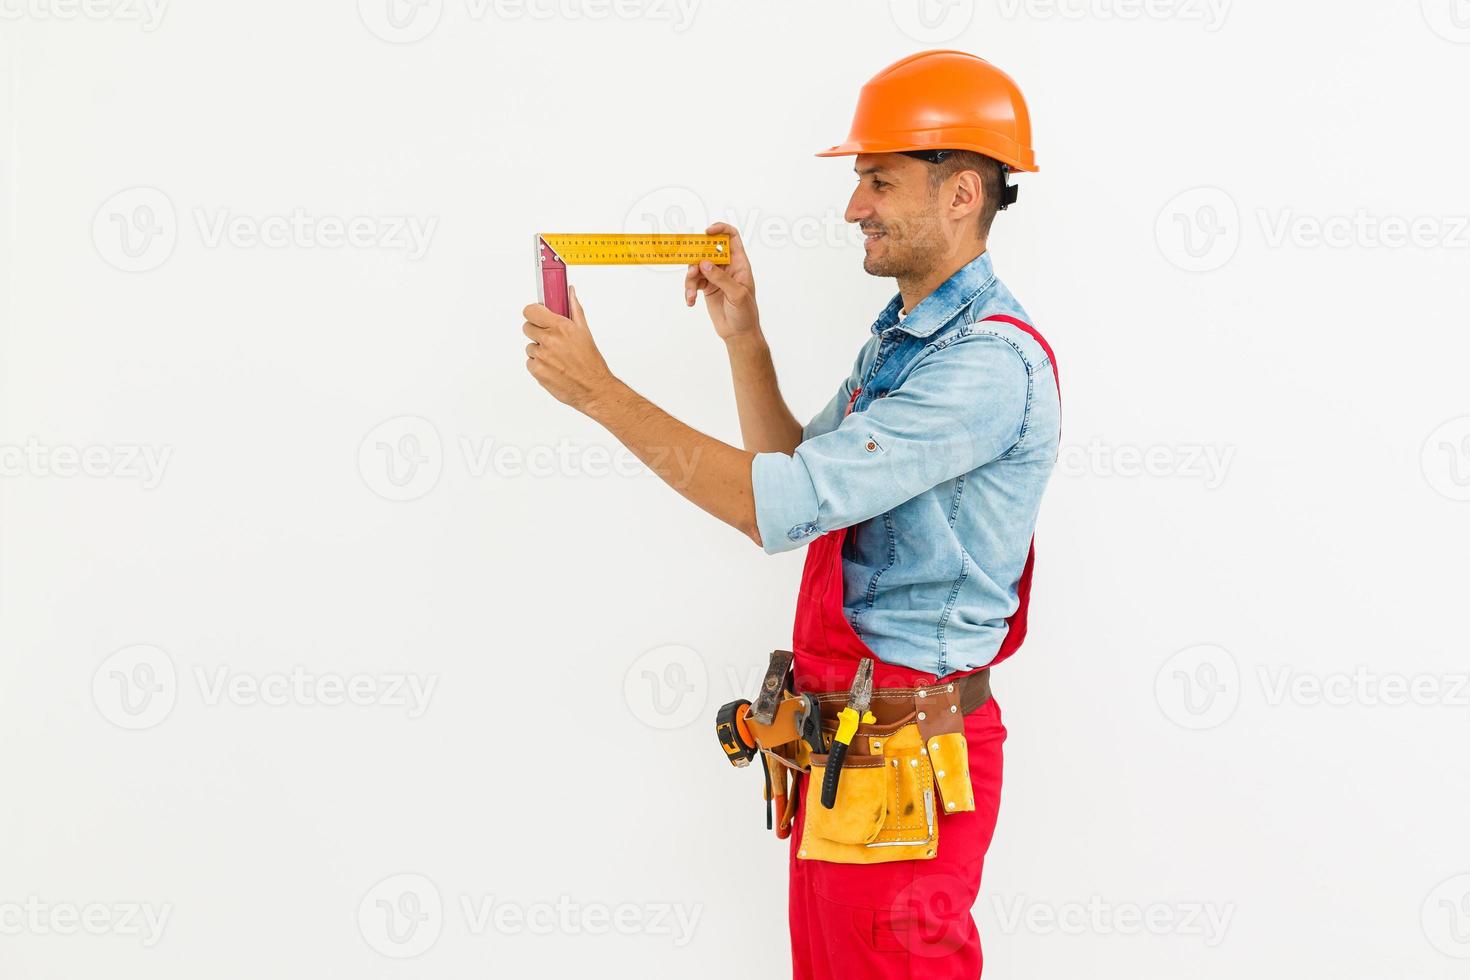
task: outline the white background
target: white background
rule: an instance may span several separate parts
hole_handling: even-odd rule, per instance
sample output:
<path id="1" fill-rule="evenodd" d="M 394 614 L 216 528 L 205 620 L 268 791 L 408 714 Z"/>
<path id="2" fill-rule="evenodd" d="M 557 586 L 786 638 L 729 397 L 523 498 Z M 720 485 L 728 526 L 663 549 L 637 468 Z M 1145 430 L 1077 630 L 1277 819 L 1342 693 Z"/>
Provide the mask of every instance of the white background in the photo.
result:
<path id="1" fill-rule="evenodd" d="M 533 231 L 696 231 L 718 218 L 744 229 L 784 390 L 803 419 L 829 398 L 894 284 L 866 277 L 844 212 L 853 161 L 811 155 L 845 137 L 859 85 L 887 64 L 922 47 L 963 47 L 1003 65 L 1029 96 L 1040 165 L 991 236 L 996 266 L 1057 349 L 1065 395 L 1064 453 L 1042 512 L 1031 638 L 995 681 L 1010 733 L 1002 815 L 977 909 L 990 976 L 1455 978 L 1470 969 L 1465 570 L 1470 489 L 1464 95 L 1470 82 L 1470 7 L 1462 0 L 1267 3 L 1182 0 L 755 2 L 426 0 L 390 22 L 388 0 L 322 4 L 3 0 L 4 304 L 0 447 L 0 977 L 15 978 L 694 976 L 786 976 L 785 848 L 764 832 L 757 777 L 722 763 L 709 723 L 718 704 L 750 692 L 768 650 L 787 645 L 801 553 L 769 558 L 647 475 L 618 469 L 607 434 L 546 396 L 524 371 L 521 307 L 533 300 Z M 616 373 L 668 410 L 717 437 L 739 439 L 724 357 L 703 311 L 682 306 L 682 270 L 575 269 L 590 323 Z M 313 231 L 269 245 L 250 235 L 296 213 Z M 330 225 L 354 219 L 364 240 L 337 243 Z M 326 704 L 336 686 L 358 685 L 357 703 Z"/>

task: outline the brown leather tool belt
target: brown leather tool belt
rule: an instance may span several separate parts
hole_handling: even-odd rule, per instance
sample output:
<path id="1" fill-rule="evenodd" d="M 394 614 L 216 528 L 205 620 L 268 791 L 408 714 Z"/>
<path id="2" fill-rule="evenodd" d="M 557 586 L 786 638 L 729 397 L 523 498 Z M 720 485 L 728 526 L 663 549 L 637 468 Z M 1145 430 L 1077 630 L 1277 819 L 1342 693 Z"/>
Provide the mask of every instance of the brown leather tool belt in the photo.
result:
<path id="1" fill-rule="evenodd" d="M 963 730 L 963 717 L 983 706 L 991 697 L 989 672 L 987 668 L 951 681 L 942 681 L 927 688 L 907 687 L 878 688 L 874 690 L 870 709 L 880 729 L 917 720 L 926 737 L 938 733 Z M 770 726 L 749 722 L 761 748 L 771 751 L 790 767 L 805 770 L 808 762 L 803 751 L 798 751 L 802 704 L 801 698 L 789 694 L 779 705 Z M 823 733 L 829 737 L 836 729 L 838 715 L 847 702 L 847 691 L 812 693 L 818 705 Z"/>
<path id="2" fill-rule="evenodd" d="M 904 687 L 880 688 L 874 689 L 872 711 L 880 724 L 891 724 L 913 711 L 916 697 L 957 693 L 958 715 L 967 715 L 982 706 L 991 698 L 990 669 L 986 668 L 950 681 L 941 680 L 928 688 Z M 834 718 L 846 703 L 849 692 L 840 690 L 813 694 L 822 708 L 824 720 L 830 716 Z"/>

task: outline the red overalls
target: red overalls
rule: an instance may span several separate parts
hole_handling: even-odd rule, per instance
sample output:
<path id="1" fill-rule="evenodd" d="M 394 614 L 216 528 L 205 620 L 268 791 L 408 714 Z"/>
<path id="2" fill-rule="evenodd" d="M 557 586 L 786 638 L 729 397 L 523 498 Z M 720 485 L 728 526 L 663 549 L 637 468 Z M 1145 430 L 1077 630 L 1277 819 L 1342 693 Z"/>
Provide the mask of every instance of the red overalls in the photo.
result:
<path id="1" fill-rule="evenodd" d="M 994 697 L 966 717 L 965 728 L 976 809 L 970 812 L 940 813 L 939 851 L 933 859 L 867 864 L 848 864 L 798 859 L 809 775 L 799 776 L 800 805 L 790 839 L 790 923 L 794 980 L 904 980 L 921 975 L 926 980 L 973 980 L 981 975 L 982 953 L 971 910 L 977 897 L 985 855 L 995 829 L 1002 777 L 1002 743 L 1007 735 Z M 846 528 L 829 531 L 808 545 L 797 607 L 793 641 L 795 688 L 802 692 L 846 690 L 862 657 L 874 657 L 874 687 L 922 687 L 936 683 L 934 674 L 879 661 L 852 629 L 844 611 L 841 554 Z M 1009 657 L 1025 638 L 1034 546 L 1017 583 L 1018 607 L 1008 621 L 1009 630 L 990 667 Z M 1057 371 L 1049 344 L 1027 324 L 1008 316 L 989 316 L 1024 330 L 1043 347 Z M 849 414 L 860 390 L 848 402 Z"/>

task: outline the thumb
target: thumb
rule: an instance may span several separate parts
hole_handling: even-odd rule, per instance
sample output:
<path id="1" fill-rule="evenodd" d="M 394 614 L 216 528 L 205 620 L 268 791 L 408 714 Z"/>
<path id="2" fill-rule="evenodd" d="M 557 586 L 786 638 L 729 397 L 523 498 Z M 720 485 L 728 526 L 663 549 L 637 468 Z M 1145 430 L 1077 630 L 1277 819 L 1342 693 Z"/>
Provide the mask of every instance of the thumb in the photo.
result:
<path id="1" fill-rule="evenodd" d="M 703 260 L 700 265 L 701 272 L 733 302 L 739 303 L 744 300 L 748 292 L 747 288 L 732 276 L 725 268 L 707 260 Z"/>
<path id="2" fill-rule="evenodd" d="M 584 329 L 588 326 L 584 310 L 576 293 L 575 286 L 568 285 L 569 317 L 573 322 Z"/>

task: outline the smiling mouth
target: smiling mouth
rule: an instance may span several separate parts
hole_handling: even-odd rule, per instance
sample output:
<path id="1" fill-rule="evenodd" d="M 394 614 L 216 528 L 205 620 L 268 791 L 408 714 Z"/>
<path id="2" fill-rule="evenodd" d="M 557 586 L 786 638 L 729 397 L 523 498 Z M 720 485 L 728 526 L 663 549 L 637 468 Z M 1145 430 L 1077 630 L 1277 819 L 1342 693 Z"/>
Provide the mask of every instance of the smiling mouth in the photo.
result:
<path id="1" fill-rule="evenodd" d="M 864 244 L 866 245 L 883 237 L 885 233 L 879 232 L 863 232 Z"/>

